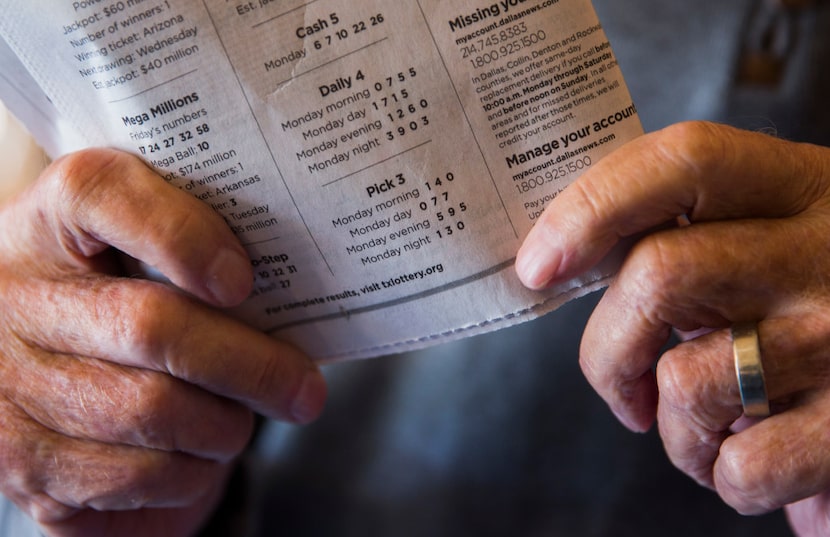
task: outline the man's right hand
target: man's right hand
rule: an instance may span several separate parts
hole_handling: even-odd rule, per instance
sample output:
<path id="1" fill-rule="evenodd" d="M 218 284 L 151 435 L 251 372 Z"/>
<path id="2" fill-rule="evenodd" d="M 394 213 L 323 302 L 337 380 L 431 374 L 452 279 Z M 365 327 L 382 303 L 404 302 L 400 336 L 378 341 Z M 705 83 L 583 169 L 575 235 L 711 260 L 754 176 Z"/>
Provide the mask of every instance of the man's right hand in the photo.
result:
<path id="1" fill-rule="evenodd" d="M 224 315 L 218 308 L 238 304 L 249 294 L 253 279 L 247 255 L 221 218 L 205 205 L 168 184 L 136 158 L 113 150 L 90 150 L 68 156 L 52 164 L 29 190 L 0 208 L 0 491 L 36 520 L 49 536 L 142 535 L 185 535 L 197 529 L 217 503 L 235 457 L 245 448 L 252 431 L 252 411 L 292 422 L 307 423 L 321 412 L 327 388 L 319 370 L 300 352 Z M 126 276 L 119 261 L 122 252 L 160 270 L 173 286 Z"/>

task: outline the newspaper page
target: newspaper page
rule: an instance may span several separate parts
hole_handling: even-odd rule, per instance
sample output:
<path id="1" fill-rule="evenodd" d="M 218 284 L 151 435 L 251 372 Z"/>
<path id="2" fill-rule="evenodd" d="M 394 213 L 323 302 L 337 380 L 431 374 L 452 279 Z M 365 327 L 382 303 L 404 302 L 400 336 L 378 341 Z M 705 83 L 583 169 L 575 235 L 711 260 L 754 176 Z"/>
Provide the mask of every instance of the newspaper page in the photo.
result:
<path id="1" fill-rule="evenodd" d="M 109 145 L 133 153 L 155 168 L 166 181 L 200 199 L 221 214 L 246 247 L 255 273 L 254 292 L 233 314 L 264 331 L 293 342 L 321 361 L 365 357 L 399 352 L 502 327 L 540 316 L 570 299 L 600 287 L 619 264 L 614 254 L 581 278 L 545 292 L 530 292 L 519 283 L 512 266 L 521 241 L 550 201 L 604 155 L 641 133 L 641 126 L 610 45 L 589 0 L 117 0 L 1 0 L 0 33 L 28 73 L 0 78 L 4 98 L 24 102 L 22 117 L 53 156 L 82 147 Z"/>

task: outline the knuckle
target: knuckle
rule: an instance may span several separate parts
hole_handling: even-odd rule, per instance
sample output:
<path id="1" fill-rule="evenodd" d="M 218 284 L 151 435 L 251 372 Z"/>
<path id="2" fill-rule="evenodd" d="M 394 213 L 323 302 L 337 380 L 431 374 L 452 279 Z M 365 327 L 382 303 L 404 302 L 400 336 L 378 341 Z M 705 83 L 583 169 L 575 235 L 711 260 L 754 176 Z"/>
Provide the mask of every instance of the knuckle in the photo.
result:
<path id="1" fill-rule="evenodd" d="M 660 397 L 658 415 L 662 438 L 672 461 L 678 468 L 701 484 L 711 487 L 713 466 L 721 445 L 726 435 L 717 416 L 713 416 L 709 407 L 709 402 L 717 397 L 703 380 L 710 377 L 690 357 L 671 349 L 658 362 L 656 374 Z"/>
<path id="2" fill-rule="evenodd" d="M 4 432 L 0 441 L 0 473 L 4 476 L 0 480 L 0 492 L 25 510 L 35 522 L 43 524 L 65 520 L 77 512 L 75 508 L 53 498 L 47 491 L 50 487 L 50 483 L 60 479 L 61 473 L 66 471 L 58 465 L 58 444 L 38 425 L 27 417 L 23 413 L 5 402 L 0 405 L 0 429 Z"/>
<path id="3" fill-rule="evenodd" d="M 62 241 L 70 251 L 76 252 L 83 256 L 95 255 L 101 251 L 102 246 L 96 238 L 83 229 L 84 222 L 77 220 L 87 218 L 101 208 L 112 204 L 112 190 L 118 188 L 119 180 L 130 176 L 129 169 L 141 163 L 136 158 L 121 152 L 109 149 L 87 149 L 69 155 L 57 161 L 46 175 L 46 207 L 55 208 L 54 214 L 43 214 L 42 218 L 47 221 L 58 219 Z"/>
<path id="4" fill-rule="evenodd" d="M 159 452 L 150 453 L 143 450 L 131 457 L 127 457 L 117 473 L 112 477 L 110 488 L 103 492 L 103 496 L 115 496 L 126 490 L 132 491 L 136 497 L 141 496 L 149 497 L 152 489 L 158 478 L 165 473 L 165 469 L 170 466 L 170 457 L 167 453 Z"/>
<path id="5" fill-rule="evenodd" d="M 614 203 L 609 203 L 608 196 L 612 194 L 599 183 L 587 181 L 577 181 L 569 187 L 569 195 L 574 198 L 571 202 L 572 205 L 582 208 L 591 216 L 591 220 L 598 220 L 603 221 L 607 220 L 607 213 L 614 207 Z"/>
<path id="6" fill-rule="evenodd" d="M 193 229 L 205 229 L 205 223 L 218 217 L 201 204 L 193 203 L 190 199 L 184 198 L 180 204 L 174 207 L 170 207 L 167 213 L 153 224 L 154 228 L 153 236 L 162 237 L 167 237 L 167 240 L 183 248 L 192 248 Z"/>
<path id="7" fill-rule="evenodd" d="M 669 234 L 658 232 L 641 240 L 634 246 L 625 263 L 620 276 L 626 279 L 627 286 L 632 287 L 639 296 L 650 296 L 677 288 L 689 274 L 682 268 L 686 265 L 681 260 L 686 256 Z"/>
<path id="8" fill-rule="evenodd" d="M 113 504 L 128 505 L 131 510 L 149 506 L 158 507 L 187 506 L 202 495 L 216 479 L 218 465 L 212 462 L 196 459 L 179 454 L 142 450 L 124 461 L 117 468 L 113 468 L 105 482 L 85 500 L 84 504 L 94 508 L 105 509 Z M 177 476 L 177 482 L 171 482 L 171 476 Z"/>
<path id="9" fill-rule="evenodd" d="M 127 352 L 139 359 L 152 361 L 139 364 L 156 369 L 167 370 L 163 362 L 167 350 L 176 340 L 176 334 L 182 334 L 183 327 L 179 323 L 185 314 L 185 299 L 178 293 L 156 283 L 136 280 L 128 286 L 110 286 L 106 292 L 108 304 L 115 304 L 113 308 L 106 308 L 98 314 L 110 323 L 115 341 Z"/>
<path id="10" fill-rule="evenodd" d="M 694 289 L 701 279 L 706 277 L 705 271 L 697 270 L 695 266 L 694 251 L 688 249 L 688 245 L 682 244 L 673 232 L 655 232 L 636 243 L 625 260 L 617 279 L 626 303 L 638 313 L 642 319 L 654 326 L 671 325 L 689 319 L 689 291 Z"/>
<path id="11" fill-rule="evenodd" d="M 702 406 L 704 396 L 698 388 L 700 371 L 686 359 L 673 350 L 669 350 L 659 360 L 656 369 L 656 374 L 661 404 L 666 405 L 676 412 L 681 412 L 691 414 L 699 410 Z"/>
<path id="12" fill-rule="evenodd" d="M 174 433 L 171 416 L 176 407 L 175 393 L 177 388 L 168 376 L 145 369 L 105 364 L 98 364 L 86 377 L 87 381 L 68 398 L 67 407 L 71 407 L 65 420 L 59 426 L 69 434 L 102 442 L 165 450 L 174 450 Z"/>
<path id="13" fill-rule="evenodd" d="M 676 416 L 682 416 L 686 427 L 693 431 L 700 445 L 716 451 L 723 439 L 725 428 L 735 417 L 725 419 L 723 414 L 724 410 L 718 402 L 723 398 L 716 382 L 712 380 L 716 375 L 706 360 L 700 360 L 690 354 L 696 351 L 679 348 L 674 348 L 667 351 L 658 362 L 655 373 L 660 395 L 660 404 L 665 412 L 669 412 Z"/>
<path id="14" fill-rule="evenodd" d="M 110 396 L 105 404 L 100 404 L 101 420 L 104 425 L 98 437 L 139 448 L 147 448 L 160 451 L 185 453 L 215 460 L 228 460 L 236 456 L 244 450 L 253 432 L 253 417 L 251 412 L 243 406 L 214 396 L 165 374 L 146 370 L 132 369 L 119 378 L 119 384 L 110 391 L 116 396 Z"/>
<path id="15" fill-rule="evenodd" d="M 41 466 L 33 455 L 35 452 L 29 442 L 15 438 L 16 435 L 5 435 L 0 445 L 0 467 L 3 473 L 2 484 L 2 493 L 12 496 L 27 496 L 37 493 L 42 487 L 42 480 L 40 474 Z"/>
<path id="16" fill-rule="evenodd" d="M 672 163 L 680 166 L 684 169 L 693 170 L 699 175 L 722 165 L 724 161 L 731 160 L 736 153 L 733 149 L 732 137 L 729 136 L 730 130 L 722 126 L 713 123 L 702 121 L 688 121 L 672 125 L 661 131 L 658 143 L 658 148 L 663 156 Z"/>
<path id="17" fill-rule="evenodd" d="M 108 468 L 106 479 L 96 479 L 95 483 L 88 484 L 83 497 L 79 498 L 79 504 L 85 507 L 101 510 L 105 510 L 119 504 L 123 505 L 125 497 L 129 499 L 130 507 L 138 509 L 151 503 L 154 497 L 154 489 L 158 488 L 159 477 L 165 474 L 168 465 L 164 464 L 165 455 L 152 454 L 152 456 L 143 456 L 139 453 L 137 456 L 125 457 L 120 466 Z"/>
<path id="18" fill-rule="evenodd" d="M 133 399 L 121 409 L 120 426 L 133 445 L 168 451 L 177 449 L 175 432 L 169 419 L 175 390 L 174 381 L 165 375 L 145 371 L 136 373 L 134 381 L 137 385 L 133 391 Z"/>
<path id="19" fill-rule="evenodd" d="M 776 502 L 774 497 L 767 492 L 772 489 L 762 476 L 769 475 L 770 470 L 751 453 L 727 439 L 721 446 L 720 452 L 716 462 L 714 479 L 717 491 L 724 501 L 743 515 L 755 515 L 765 513 L 781 507 Z"/>
<path id="20" fill-rule="evenodd" d="M 52 445 L 44 436 L 42 427 L 35 422 L 22 410 L 3 396 L 0 400 L 0 430 L 4 431 L 0 439 L 0 471 L 3 477 L 0 483 L 5 492 L 31 494 L 38 492 L 42 487 L 42 479 L 40 473 L 43 469 L 42 462 L 47 459 Z"/>
<path id="21" fill-rule="evenodd" d="M 100 509 L 107 509 L 122 502 L 126 497 L 136 509 L 153 501 L 155 493 L 164 482 L 166 476 L 173 475 L 173 462 L 177 457 L 173 454 L 157 451 L 135 449 L 122 452 L 117 463 L 110 462 L 102 466 L 98 460 L 89 457 L 78 462 L 81 468 L 88 470 L 89 478 L 85 480 L 77 493 L 79 505 Z"/>
<path id="22" fill-rule="evenodd" d="M 71 154 L 57 161 L 54 166 L 54 172 L 47 175 L 51 180 L 52 191 L 60 200 L 68 204 L 70 209 L 77 210 L 97 201 L 102 196 L 101 187 L 112 181 L 112 174 L 124 175 L 124 170 L 132 164 L 133 157 L 117 151 L 108 149 L 86 149 Z"/>
<path id="23" fill-rule="evenodd" d="M 137 393 L 136 402 L 124 416 L 122 423 L 123 436 L 133 445 L 169 452 L 187 453 L 213 460 L 230 460 L 244 451 L 253 433 L 254 422 L 253 415 L 246 407 L 211 396 L 206 402 L 203 394 L 195 394 L 198 388 L 186 386 L 166 375 L 150 374 L 155 378 L 143 385 Z M 182 403 L 190 408 L 185 415 L 173 409 L 182 408 Z M 199 420 L 195 426 L 192 420 Z M 190 397 L 189 393 L 194 393 L 195 397 Z"/>

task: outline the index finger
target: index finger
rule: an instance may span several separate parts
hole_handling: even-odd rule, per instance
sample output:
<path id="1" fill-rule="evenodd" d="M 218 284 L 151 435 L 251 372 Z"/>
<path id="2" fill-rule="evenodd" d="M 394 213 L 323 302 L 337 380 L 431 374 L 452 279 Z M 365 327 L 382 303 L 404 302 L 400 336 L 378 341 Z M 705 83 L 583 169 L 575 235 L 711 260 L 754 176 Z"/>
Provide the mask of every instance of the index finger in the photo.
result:
<path id="1" fill-rule="evenodd" d="M 202 305 L 174 290 L 155 282 L 101 277 L 94 279 L 70 279 L 57 285 L 34 278 L 22 278 L 1 294 L 0 305 L 23 303 L 49 306 L 18 309 L 16 317 L 7 319 L 8 328 L 28 344 L 64 356 L 80 355 L 128 366 L 162 372 L 221 396 L 234 400 L 255 411 L 272 418 L 304 423 L 316 418 L 322 410 L 326 394 L 325 380 L 317 367 L 304 353 L 220 312 Z"/>
<path id="2" fill-rule="evenodd" d="M 692 122 L 676 125 L 636 139 L 603 159 L 553 201 L 526 238 L 517 256 L 516 269 L 520 279 L 528 288 L 539 289 L 567 280 L 592 267 L 620 240 L 675 221 L 678 217 L 687 216 L 692 222 L 751 217 L 781 217 L 796 214 L 817 200 L 826 188 L 821 158 L 823 149 L 805 144 L 795 144 L 764 135 L 704 122 Z"/>

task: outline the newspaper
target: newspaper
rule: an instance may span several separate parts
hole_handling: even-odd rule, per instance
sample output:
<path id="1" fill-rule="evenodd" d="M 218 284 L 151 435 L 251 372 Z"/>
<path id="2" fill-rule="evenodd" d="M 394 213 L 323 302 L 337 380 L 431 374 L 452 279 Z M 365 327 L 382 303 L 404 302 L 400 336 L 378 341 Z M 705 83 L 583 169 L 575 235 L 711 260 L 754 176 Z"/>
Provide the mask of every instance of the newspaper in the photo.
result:
<path id="1" fill-rule="evenodd" d="M 610 45 L 589 0 L 250 0 L 35 0 L 23 3 L 1 0 L 0 34 L 6 41 L 0 94 L 53 156 L 91 145 L 116 147 L 141 157 L 171 184 L 195 196 L 221 214 L 248 250 L 256 278 L 252 296 L 232 313 L 263 331 L 293 342 L 320 360 L 356 358 L 399 352 L 511 325 L 546 313 L 570 299 L 602 286 L 619 264 L 614 254 L 580 278 L 544 292 L 530 292 L 519 283 L 512 267 L 519 244 L 549 202 L 604 155 L 641 133 L 641 126 Z M 25 68 L 14 71 L 9 49 Z"/>

